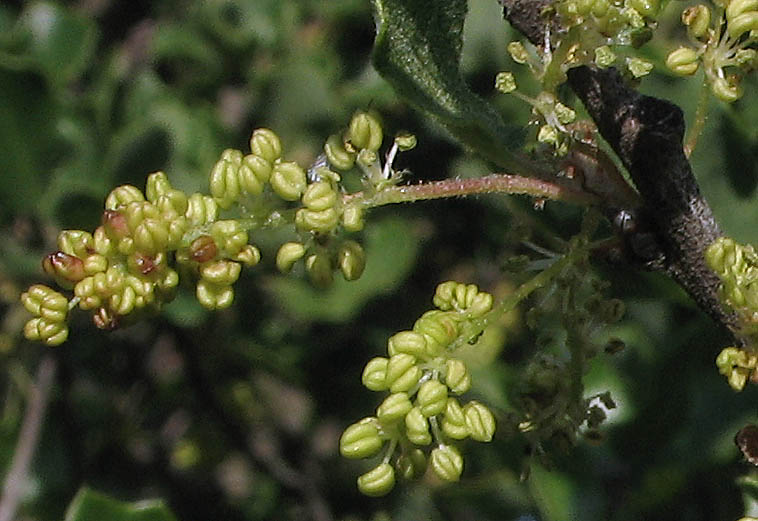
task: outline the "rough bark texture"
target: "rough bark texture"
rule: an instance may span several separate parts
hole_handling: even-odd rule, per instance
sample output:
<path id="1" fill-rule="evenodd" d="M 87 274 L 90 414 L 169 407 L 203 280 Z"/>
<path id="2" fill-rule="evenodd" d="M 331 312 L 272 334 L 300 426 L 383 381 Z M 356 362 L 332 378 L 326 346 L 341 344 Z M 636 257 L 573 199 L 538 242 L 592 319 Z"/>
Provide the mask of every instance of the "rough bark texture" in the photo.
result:
<path id="1" fill-rule="evenodd" d="M 643 199 L 640 224 L 636 237 L 631 237 L 631 262 L 641 262 L 649 268 L 665 271 L 685 289 L 703 310 L 728 329 L 734 331 L 736 324 L 735 315 L 724 312 L 717 295 L 719 280 L 705 264 L 704 251 L 721 233 L 709 206 L 701 194 L 690 165 L 683 151 L 684 121 L 681 109 L 670 102 L 641 94 L 626 85 L 620 74 L 613 68 L 604 69 L 582 66 L 568 71 L 568 83 L 582 101 L 601 134 L 624 164 Z M 536 45 L 544 43 L 545 19 L 539 15 L 549 0 L 501 0 L 506 19 Z"/>

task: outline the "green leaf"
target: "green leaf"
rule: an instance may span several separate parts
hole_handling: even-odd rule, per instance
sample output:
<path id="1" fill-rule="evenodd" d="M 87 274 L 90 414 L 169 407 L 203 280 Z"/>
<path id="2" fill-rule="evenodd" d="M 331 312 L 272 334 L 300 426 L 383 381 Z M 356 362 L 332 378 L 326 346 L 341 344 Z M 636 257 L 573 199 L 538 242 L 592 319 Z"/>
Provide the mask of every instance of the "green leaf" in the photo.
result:
<path id="1" fill-rule="evenodd" d="M 506 125 L 498 113 L 484 100 L 471 91 L 460 73 L 459 64 L 463 41 L 463 28 L 467 4 L 466 0 L 442 0 L 432 3 L 422 0 L 373 0 L 378 29 L 373 52 L 373 65 L 396 91 L 417 106 L 431 115 L 454 136 L 464 144 L 501 167 L 523 174 L 533 171 L 534 167 L 530 166 L 513 152 L 523 141 L 523 129 Z"/>
<path id="2" fill-rule="evenodd" d="M 177 521 L 162 500 L 148 500 L 131 503 L 122 502 L 88 488 L 84 487 L 76 495 L 66 512 L 65 521 Z"/>

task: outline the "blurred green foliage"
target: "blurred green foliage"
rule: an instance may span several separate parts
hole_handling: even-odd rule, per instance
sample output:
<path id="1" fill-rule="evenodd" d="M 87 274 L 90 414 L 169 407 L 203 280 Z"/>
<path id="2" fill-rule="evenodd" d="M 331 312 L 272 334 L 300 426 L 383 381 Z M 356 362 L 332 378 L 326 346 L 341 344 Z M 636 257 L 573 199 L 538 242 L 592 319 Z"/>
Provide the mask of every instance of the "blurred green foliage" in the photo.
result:
<path id="1" fill-rule="evenodd" d="M 424 480 L 378 500 L 362 497 L 354 487 L 359 465 L 340 459 L 336 447 L 341 430 L 376 405 L 359 384 L 364 362 L 383 352 L 387 337 L 411 324 L 429 305 L 436 284 L 453 277 L 499 293 L 519 282 L 501 268 L 529 230 L 531 240 L 546 247 L 577 232 L 579 210 L 554 203 L 535 213 L 525 198 L 484 197 L 379 209 L 372 214 L 367 232 L 368 268 L 362 280 L 320 294 L 298 279 L 270 275 L 275 243 L 261 245 L 267 265 L 243 276 L 233 309 L 212 315 L 201 309 L 188 291 L 160 317 L 108 335 L 82 321 L 65 345 L 53 351 L 59 374 L 19 518 L 59 520 L 83 484 L 123 501 L 162 497 L 179 520 L 334 519 L 348 520 L 493 519 L 564 521 L 571 519 L 729 520 L 738 518 L 743 509 L 736 479 L 747 472 L 732 442 L 733 432 L 755 416 L 756 389 L 734 395 L 715 370 L 714 358 L 725 339 L 677 287 L 658 275 L 598 266 L 627 307 L 626 318 L 606 334 L 625 340 L 626 350 L 597 360 L 587 378 L 588 393 L 610 389 L 619 405 L 598 444 L 583 443 L 549 471 L 534 464 L 528 481 L 519 480 L 526 462 L 523 439 L 501 435 L 487 447 L 469 447 L 462 483 L 451 487 Z M 143 184 L 148 173 L 163 168 L 176 187 L 189 191 L 205 188 L 209 169 L 225 147 L 243 147 L 253 127 L 268 126 L 281 135 L 289 157 L 307 164 L 315 158 L 324 139 L 345 124 L 355 109 L 375 108 L 393 129 L 407 128 L 419 136 L 419 147 L 400 160 L 415 181 L 488 173 L 485 163 L 463 154 L 438 128 L 407 107 L 369 65 L 375 26 L 367 0 L 177 0 L 145 1 L 84 0 L 79 2 L 4 2 L 0 7 L 0 291 L 2 297 L 0 463 L 9 468 L 35 367 L 48 349 L 21 341 L 19 332 L 26 317 L 16 300 L 23 287 L 42 278 L 39 262 L 61 228 L 92 229 L 99 221 L 105 194 L 119 183 Z M 739 240 L 757 242 L 758 133 L 754 124 L 757 105 L 750 94 L 729 108 L 715 102 L 708 129 L 693 157 L 694 170 L 726 231 Z M 491 98 L 493 78 L 500 69 L 519 71 L 504 52 L 511 35 L 496 2 L 471 2 L 461 72 L 474 91 Z M 517 318 L 500 333 L 506 339 L 481 356 L 474 391 L 495 409 L 508 407 L 507 385 L 541 340 Z M 116 501 L 83 491 L 65 519 L 171 519 L 170 514 L 143 515 Z M 640 90 L 676 101 L 691 115 L 699 85 L 663 74 L 645 79 Z M 682 35 L 669 20 L 642 51 L 658 65 Z M 501 96 L 494 100 L 507 122 L 526 122 L 529 109 Z"/>

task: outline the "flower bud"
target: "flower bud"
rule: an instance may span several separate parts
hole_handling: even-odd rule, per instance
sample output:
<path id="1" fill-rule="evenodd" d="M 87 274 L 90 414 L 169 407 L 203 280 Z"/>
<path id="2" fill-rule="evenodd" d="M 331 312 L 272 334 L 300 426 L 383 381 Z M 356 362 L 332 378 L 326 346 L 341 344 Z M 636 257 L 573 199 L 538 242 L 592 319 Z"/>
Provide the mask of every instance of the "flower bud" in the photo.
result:
<path id="1" fill-rule="evenodd" d="M 386 379 L 388 363 L 388 359 L 381 357 L 375 357 L 367 363 L 362 374 L 362 382 L 364 386 L 373 391 L 379 391 L 386 390 L 388 386 Z"/>
<path id="2" fill-rule="evenodd" d="M 445 383 L 453 394 L 462 394 L 469 390 L 471 383 L 471 377 L 466 365 L 462 360 L 451 358 L 445 362 Z"/>
<path id="3" fill-rule="evenodd" d="M 416 358 L 410 355 L 401 353 L 393 356 L 389 359 L 386 371 L 386 384 L 392 393 L 399 392 L 406 392 L 413 388 L 418 382 L 422 375 L 422 371 L 416 364 Z"/>
<path id="4" fill-rule="evenodd" d="M 455 319 L 449 312 L 435 311 L 425 312 L 414 324 L 413 330 L 424 335 L 427 347 L 427 355 L 432 357 L 437 356 L 459 335 L 459 326 Z"/>
<path id="5" fill-rule="evenodd" d="M 280 272 L 287 273 L 291 270 L 293 265 L 301 258 L 305 255 L 306 249 L 304 245 L 294 242 L 287 242 L 280 247 L 277 253 L 276 260 L 276 265 Z"/>
<path id="6" fill-rule="evenodd" d="M 719 99 L 728 103 L 732 103 L 743 96 L 743 90 L 735 78 L 716 78 L 711 84 L 711 89 L 714 95 Z"/>
<path id="7" fill-rule="evenodd" d="M 400 353 L 405 353 L 413 356 L 417 358 L 423 358 L 427 355 L 426 348 L 426 341 L 423 335 L 414 331 L 402 331 L 389 338 L 388 345 L 388 352 L 391 357 Z"/>
<path id="8" fill-rule="evenodd" d="M 694 49 L 686 47 L 680 47 L 669 54 L 666 60 L 666 65 L 670 70 L 676 74 L 684 76 L 694 74 L 697 70 L 699 66 L 699 58 L 698 54 Z"/>
<path id="9" fill-rule="evenodd" d="M 165 173 L 160 171 L 149 175 L 146 182 L 145 194 L 148 201 L 155 203 L 159 197 L 172 191 L 173 189 Z"/>
<path id="10" fill-rule="evenodd" d="M 349 150 L 356 151 L 366 149 L 375 152 L 380 148 L 383 140 L 383 133 L 381 125 L 375 117 L 365 112 L 358 112 L 352 117 L 346 136 L 349 146 L 345 147 Z"/>
<path id="11" fill-rule="evenodd" d="M 458 401 L 454 398 L 450 397 L 447 401 L 441 424 L 443 433 L 447 436 L 453 439 L 460 440 L 466 438 L 469 434 L 469 430 L 465 419 L 465 415 Z"/>
<path id="12" fill-rule="evenodd" d="M 40 341 L 51 347 L 59 345 L 67 340 L 68 334 L 68 328 L 66 324 L 62 322 L 50 322 L 42 318 L 33 318 L 26 323 L 24 329 L 24 335 L 28 340 L 35 341 Z"/>
<path id="13" fill-rule="evenodd" d="M 196 290 L 196 296 L 201 305 L 210 310 L 221 309 L 227 308 L 232 304 L 234 296 L 234 289 L 230 286 L 222 286 L 208 282 L 207 280 L 200 280 L 197 285 Z"/>
<path id="14" fill-rule="evenodd" d="M 258 155 L 250 154 L 244 157 L 238 171 L 238 176 L 242 189 L 247 193 L 254 195 L 260 195 L 263 191 L 265 184 L 269 181 L 272 170 L 272 165 L 265 159 Z"/>
<path id="15" fill-rule="evenodd" d="M 93 234 L 93 250 L 101 255 L 106 256 L 112 252 L 112 241 L 108 236 L 104 227 L 105 226 L 98 226 L 95 230 Z"/>
<path id="16" fill-rule="evenodd" d="M 687 27 L 688 34 L 695 39 L 703 37 L 706 33 L 710 25 L 711 16 L 711 12 L 709 8 L 702 4 L 697 5 L 686 8 L 682 13 L 681 18 L 682 23 Z"/>
<path id="17" fill-rule="evenodd" d="M 604 17 L 607 13 L 610 7 L 609 0 L 595 0 L 592 7 L 592 14 L 599 18 Z"/>
<path id="18" fill-rule="evenodd" d="M 745 33 L 751 31 L 758 30 L 758 11 L 749 11 L 738 15 L 728 20 L 727 27 L 729 34 L 733 39 L 737 39 Z"/>
<path id="19" fill-rule="evenodd" d="M 519 41 L 511 41 L 507 46 L 507 50 L 512 59 L 517 63 L 522 64 L 527 63 L 529 57 L 526 49 L 523 44 Z"/>
<path id="20" fill-rule="evenodd" d="M 394 142 L 400 152 L 403 152 L 411 150 L 416 147 L 417 143 L 417 139 L 415 135 L 407 132 L 398 133 L 395 137 Z"/>
<path id="21" fill-rule="evenodd" d="M 432 437 L 429 431 L 429 423 L 426 417 L 421 412 L 420 408 L 418 406 L 412 408 L 405 417 L 406 430 L 406 434 L 409 440 L 416 445 L 428 445 L 432 442 Z"/>
<path id="22" fill-rule="evenodd" d="M 660 7 L 660 0 L 629 0 L 628 2 L 630 6 L 642 15 L 648 17 L 653 17 L 657 14 Z"/>
<path id="23" fill-rule="evenodd" d="M 334 207 L 337 199 L 337 195 L 330 182 L 320 181 L 309 184 L 302 197 L 302 202 L 309 210 L 320 211 Z"/>
<path id="24" fill-rule="evenodd" d="M 92 235 L 87 232 L 79 230 L 63 230 L 58 234 L 57 241 L 58 249 L 66 254 L 82 258 L 86 257 L 92 250 L 94 245 Z"/>
<path id="25" fill-rule="evenodd" d="M 356 154 L 355 153 L 347 151 L 340 136 L 336 134 L 332 134 L 327 140 L 324 146 L 324 152 L 330 165 L 335 168 L 341 170 L 348 170 L 354 166 Z"/>
<path id="26" fill-rule="evenodd" d="M 269 183 L 276 194 L 286 201 L 296 201 L 307 187 L 305 171 L 296 162 L 282 162 L 274 164 Z"/>
<path id="27" fill-rule="evenodd" d="M 140 307 L 137 302 L 137 295 L 135 289 L 131 286 L 128 285 L 123 288 L 121 292 L 112 295 L 108 301 L 108 306 L 112 311 L 118 315 L 126 315 L 132 312 L 136 307 Z"/>
<path id="28" fill-rule="evenodd" d="M 218 205 L 212 197 L 198 193 L 193 193 L 188 200 L 188 207 L 185 215 L 190 226 L 198 226 L 215 221 L 218 217 Z"/>
<path id="29" fill-rule="evenodd" d="M 325 234 L 330 232 L 335 229 L 339 222 L 339 216 L 334 208 L 330 208 L 320 211 L 313 211 L 306 208 L 301 208 L 296 212 L 295 219 L 296 226 L 299 230 Z"/>
<path id="30" fill-rule="evenodd" d="M 495 430 L 495 421 L 493 415 L 487 407 L 479 402 L 475 401 L 471 401 L 464 406 L 463 410 L 465 417 L 466 424 L 469 430 L 471 438 L 477 441 L 483 442 L 487 442 L 491 441 Z"/>
<path id="31" fill-rule="evenodd" d="M 363 209 L 356 205 L 348 205 L 343 208 L 342 219 L 343 228 L 349 232 L 357 232 L 362 230 L 364 226 Z"/>
<path id="32" fill-rule="evenodd" d="M 249 244 L 246 244 L 235 254 L 231 256 L 231 259 L 242 264 L 246 267 L 251 267 L 259 263 L 261 258 L 260 250 L 254 246 Z"/>
<path id="33" fill-rule="evenodd" d="M 223 209 L 228 209 L 237 199 L 241 193 L 238 172 L 242 157 L 242 153 L 236 150 L 226 149 L 222 155 L 222 157 L 214 166 L 210 174 L 209 181 L 210 193 L 218 204 Z"/>
<path id="34" fill-rule="evenodd" d="M 463 469 L 463 458 L 457 449 L 448 445 L 442 445 L 432 450 L 431 457 L 431 467 L 437 477 L 444 481 L 451 482 L 455 482 L 459 480 Z"/>
<path id="35" fill-rule="evenodd" d="M 42 263 L 43 270 L 49 275 L 55 278 L 57 283 L 61 286 L 67 289 L 73 288 L 73 283 L 77 282 L 86 276 L 82 260 L 79 258 L 59 251 L 51 254 L 44 257 Z"/>
<path id="36" fill-rule="evenodd" d="M 131 185 L 121 185 L 110 192 L 106 199 L 105 206 L 105 210 L 115 210 L 132 202 L 140 202 L 145 200 L 144 196 L 139 189 Z"/>
<path id="37" fill-rule="evenodd" d="M 402 478 L 409 480 L 421 477 L 425 473 L 427 465 L 426 456 L 422 450 L 415 448 L 414 449 L 406 450 L 398 457 L 395 464 L 395 468 Z"/>
<path id="38" fill-rule="evenodd" d="M 272 164 L 282 156 L 282 146 L 279 137 L 271 130 L 264 128 L 259 128 L 254 131 L 250 140 L 250 149 L 253 154 L 261 157 Z"/>
<path id="39" fill-rule="evenodd" d="M 506 94 L 515 91 L 517 87 L 514 75 L 510 72 L 500 72 L 496 75 L 495 82 L 495 88 L 502 93 Z"/>
<path id="40" fill-rule="evenodd" d="M 224 286 L 228 286 L 236 282 L 239 277 L 241 271 L 241 267 L 239 263 L 223 260 L 210 262 L 203 265 L 200 270 L 200 275 L 204 281 L 217 285 Z"/>
<path id="41" fill-rule="evenodd" d="M 444 411 L 447 403 L 448 394 L 446 386 L 437 380 L 428 380 L 419 387 L 416 399 L 421 411 L 424 416 L 429 417 L 439 414 Z"/>
<path id="42" fill-rule="evenodd" d="M 376 419 L 372 418 L 366 418 L 358 422 L 351 425 L 345 430 L 340 439 L 339 443 L 340 453 L 345 457 L 353 459 L 367 458 L 375 455 L 381 449 L 383 442 L 376 424 Z"/>
<path id="43" fill-rule="evenodd" d="M 227 256 L 232 256 L 239 252 L 248 242 L 248 234 L 246 230 L 242 229 L 240 223 L 235 220 L 231 219 L 229 220 L 221 220 L 214 222 L 211 226 L 209 231 L 221 253 Z"/>
<path id="44" fill-rule="evenodd" d="M 65 322 L 68 311 L 68 301 L 66 297 L 49 287 L 43 285 L 37 284 L 30 287 L 26 292 L 22 293 L 20 300 L 27 311 L 35 315 L 40 316 L 48 322 Z"/>
<path id="45" fill-rule="evenodd" d="M 357 280 L 362 274 L 365 268 L 366 260 L 366 255 L 361 245 L 354 241 L 348 240 L 342 243 L 339 248 L 337 254 L 337 264 L 344 277 L 348 281 Z"/>
<path id="46" fill-rule="evenodd" d="M 323 253 L 311 254 L 306 258 L 305 265 L 306 271 L 313 285 L 319 288 L 328 288 L 333 282 L 333 277 L 331 260 L 327 254 Z"/>
<path id="47" fill-rule="evenodd" d="M 385 495 L 391 491 L 395 483 L 395 479 L 394 470 L 389 463 L 382 463 L 374 469 L 360 476 L 357 480 L 358 489 L 364 494 L 371 497 L 380 497 Z"/>
<path id="48" fill-rule="evenodd" d="M 758 11 L 758 0 L 731 0 L 726 7 L 725 13 L 727 21 L 727 23 L 731 23 L 731 20 L 744 13 Z"/>
<path id="49" fill-rule="evenodd" d="M 405 392 L 398 392 L 390 395 L 377 407 L 377 417 L 382 424 L 390 424 L 398 421 L 404 418 L 405 416 L 413 407 L 408 396 Z"/>

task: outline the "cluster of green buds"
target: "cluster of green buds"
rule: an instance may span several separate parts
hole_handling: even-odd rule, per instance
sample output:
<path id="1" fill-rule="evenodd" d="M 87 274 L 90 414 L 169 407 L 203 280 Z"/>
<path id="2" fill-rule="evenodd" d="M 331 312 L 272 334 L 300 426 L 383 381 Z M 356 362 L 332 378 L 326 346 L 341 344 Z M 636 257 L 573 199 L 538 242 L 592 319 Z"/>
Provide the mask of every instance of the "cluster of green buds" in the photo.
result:
<path id="1" fill-rule="evenodd" d="M 491 294 L 480 291 L 475 285 L 466 285 L 451 281 L 438 285 L 433 301 L 436 309 L 427 312 L 416 321 L 412 330 L 399 332 L 390 338 L 387 345 L 388 356 L 371 359 L 363 370 L 362 383 L 370 390 L 390 393 L 377 408 L 375 414 L 349 426 L 340 438 L 340 450 L 343 456 L 350 458 L 368 458 L 378 455 L 386 444 L 386 450 L 378 465 L 357 479 L 359 491 L 370 496 L 383 496 L 393 488 L 397 477 L 412 479 L 424 475 L 428 463 L 436 477 L 445 482 L 458 481 L 463 469 L 463 457 L 454 442 L 468 438 L 486 443 L 492 439 L 495 429 L 495 420 L 489 408 L 474 399 L 462 405 L 457 397 L 471 389 L 471 377 L 465 363 L 454 355 L 458 346 L 475 342 L 477 337 L 472 331 L 472 324 L 491 310 L 493 301 Z"/>
<path id="2" fill-rule="evenodd" d="M 600 67 L 608 67 L 617 63 L 617 56 L 611 47 L 618 46 L 630 46 L 637 48 L 650 39 L 661 4 L 660 0 L 561 0 L 554 5 L 562 25 L 568 29 L 569 35 L 561 45 L 567 46 L 563 53 L 566 67 L 594 63 Z M 623 65 L 636 78 L 646 75 L 652 70 L 652 64 L 637 57 L 627 57 Z"/>
<path id="3" fill-rule="evenodd" d="M 533 98 L 518 91 L 514 75 L 510 72 L 505 71 L 497 74 L 495 80 L 495 88 L 504 94 L 510 94 L 532 106 L 532 112 L 540 124 L 537 134 L 537 141 L 553 146 L 556 155 L 564 156 L 568 151 L 570 131 L 567 126 L 576 120 L 576 111 L 560 102 L 555 95 L 547 91 L 543 91 Z"/>
<path id="4" fill-rule="evenodd" d="M 703 65 L 706 80 L 714 96 L 723 101 L 731 103 L 742 97 L 741 78 L 757 66 L 755 45 L 758 41 L 758 3 L 754 0 L 714 0 L 714 8 L 701 4 L 688 7 L 682 12 L 681 21 L 686 26 L 690 45 L 677 48 L 670 53 L 666 60 L 667 67 L 676 74 L 684 76 L 693 75 Z"/>
<path id="5" fill-rule="evenodd" d="M 705 251 L 706 263 L 718 276 L 721 282 L 720 295 L 723 304 L 736 313 L 740 330 L 737 333 L 745 343 L 744 347 L 728 347 L 722 350 L 717 359 L 717 366 L 721 374 L 727 377 L 730 386 L 736 390 L 742 390 L 748 381 L 758 383 L 758 352 L 756 348 L 758 344 L 758 254 L 751 245 L 743 245 L 727 237 L 720 237 Z"/>
<path id="6" fill-rule="evenodd" d="M 233 284 L 239 279 L 242 268 L 256 265 L 262 257 L 257 247 L 249 243 L 250 231 L 287 227 L 295 240 L 286 241 L 277 251 L 276 266 L 286 273 L 302 258 L 311 281 L 320 288 L 330 285 L 337 270 L 349 281 L 359 278 L 365 266 L 365 253 L 358 242 L 343 235 L 363 229 L 368 197 L 399 181 L 401 176 L 391 167 L 397 152 L 416 145 L 413 136 L 396 137 L 383 165 L 377 155 L 384 138 L 381 125 L 375 116 L 359 111 L 339 140 L 333 136 L 326 142 L 321 160 L 307 172 L 301 165 L 283 159 L 280 138 L 269 129 L 256 129 L 250 138 L 250 154 L 228 148 L 209 173 L 209 196 L 198 192 L 190 195 L 172 187 L 164 172 L 149 175 L 144 193 L 130 184 L 117 187 L 107 196 L 101 225 L 92 233 L 80 230 L 65 230 L 58 236 L 58 251 L 44 257 L 43 269 L 63 289 L 74 293 L 70 298 L 44 285 L 35 285 L 22 295 L 22 303 L 35 317 L 26 324 L 25 337 L 52 345 L 63 343 L 68 336 L 67 315 L 75 307 L 92 312 L 94 322 L 100 329 L 113 329 L 138 310 L 156 310 L 174 298 L 180 278 L 196 280 L 196 297 L 203 306 L 212 310 L 231 306 L 234 296 Z M 336 169 L 348 170 L 356 165 L 363 170 L 367 197 L 345 196 Z M 220 211 L 239 208 L 239 218 L 220 219 Z"/>

